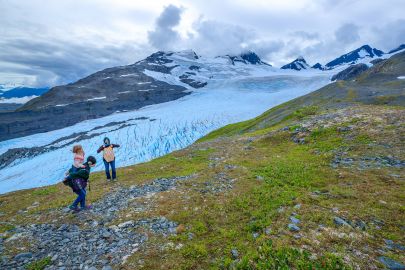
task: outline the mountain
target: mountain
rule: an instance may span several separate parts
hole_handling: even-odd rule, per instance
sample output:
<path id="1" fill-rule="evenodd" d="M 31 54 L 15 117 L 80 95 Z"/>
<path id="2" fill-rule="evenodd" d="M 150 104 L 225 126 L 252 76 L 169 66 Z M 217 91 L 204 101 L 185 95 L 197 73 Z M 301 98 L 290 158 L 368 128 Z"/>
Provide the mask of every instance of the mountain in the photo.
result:
<path id="1" fill-rule="evenodd" d="M 285 65 L 280 68 L 283 69 L 290 69 L 297 70 L 297 71 L 305 69 L 309 69 L 310 67 L 302 56 L 299 57 L 290 63 Z"/>
<path id="2" fill-rule="evenodd" d="M 241 53 L 241 54 L 236 56 L 226 55 L 230 60 L 233 66 L 234 65 L 237 63 L 249 64 L 256 65 L 266 65 L 271 66 L 271 65 L 265 62 L 263 62 L 257 54 L 251 51 L 246 51 L 248 52 Z"/>
<path id="3" fill-rule="evenodd" d="M 325 67 L 318 62 L 319 63 L 317 63 L 310 68 L 314 68 L 313 69 L 325 70 Z"/>
<path id="4" fill-rule="evenodd" d="M 258 55 L 251 51 L 243 53 L 237 56 L 227 56 L 216 58 L 199 57 L 192 49 L 178 52 L 167 52 L 159 51 L 142 60 L 130 65 L 108 68 L 90 75 L 73 83 L 54 87 L 40 97 L 32 99 L 14 113 L 0 114 L 0 140 L 63 128 L 85 120 L 94 119 L 109 115 L 118 112 L 133 110 L 150 105 L 172 101 L 188 95 L 197 89 L 205 87 L 212 81 L 222 80 L 236 76 L 250 76 L 258 72 L 272 73 L 275 69 L 261 60 Z M 36 119 L 41 119 L 41 125 L 36 124 Z"/>
<path id="5" fill-rule="evenodd" d="M 398 52 L 405 49 L 405 44 L 401 44 L 400 46 L 396 48 L 389 51 L 388 53 L 390 54 Z"/>
<path id="6" fill-rule="evenodd" d="M 292 269 L 404 269 L 403 208 L 405 153 L 403 140 L 405 112 L 405 80 L 397 78 L 405 73 L 405 51 L 371 67 L 353 80 L 334 82 L 307 94 L 278 105 L 253 118 L 225 126 L 210 133 L 188 147 L 151 161 L 118 169 L 118 183 L 106 182 L 104 172 L 91 173 L 87 201 L 92 204 L 92 209 L 77 213 L 69 212 L 68 205 L 76 198 L 69 188 L 61 183 L 45 187 L 14 192 L 0 196 L 1 208 L 0 269 L 7 269 Z M 48 164 L 60 164 L 66 160 L 43 155 L 38 161 L 36 170 L 29 170 L 31 184 L 40 181 L 35 176 L 38 171 L 44 171 L 48 177 L 55 171 L 47 169 Z M 117 163 L 136 154 L 127 151 L 140 147 L 137 143 L 123 143 L 116 150 Z M 252 103 L 248 91 L 238 90 L 229 95 L 219 95 L 210 102 L 227 100 L 241 91 L 244 102 L 234 110 L 240 113 L 244 104 Z M 111 132 L 116 143 L 119 138 L 140 136 L 149 129 L 123 130 Z M 194 104 L 189 111 L 174 112 L 175 118 L 206 113 Z M 161 140 L 168 144 L 188 136 L 182 133 L 173 141 L 169 130 L 164 137 L 151 142 L 154 149 Z M 176 104 L 177 108 L 195 96 L 189 94 Z M 84 138 L 86 154 L 94 152 L 89 150 L 90 139 Z M 117 127 L 108 126 L 91 132 L 98 133 Z M 249 82 L 259 87 L 264 77 Z M 212 87 L 207 94 L 215 94 L 219 88 Z M 20 174 L 26 172 L 20 168 L 9 173 Z M 189 135 L 199 130 L 194 127 L 187 130 Z M 171 114 L 169 109 L 154 116 Z M 43 134 L 42 141 L 55 134 Z M 69 140 L 74 140 L 83 134 L 74 134 Z M 269 102 L 262 95 L 260 102 Z M 64 155 L 71 157 L 66 147 Z M 60 131 L 65 137 L 68 130 Z M 6 182 L 2 174 L 0 183 Z M 279 96 L 289 94 L 290 89 Z M 154 124 L 162 120 L 148 121 Z M 247 83 L 245 78 L 238 83 Z M 252 108 L 260 106 L 258 101 Z"/>
<path id="7" fill-rule="evenodd" d="M 0 94 L 0 98 L 19 98 L 31 96 L 39 96 L 47 92 L 50 89 L 47 87 L 40 88 L 22 87 L 18 87 L 5 91 L 1 91 Z"/>
<path id="8" fill-rule="evenodd" d="M 366 64 L 360 63 L 358 64 L 352 65 L 336 74 L 332 76 L 331 80 L 333 81 L 338 80 L 350 80 L 356 77 L 368 69 L 368 67 Z"/>
<path id="9" fill-rule="evenodd" d="M 368 45 L 364 45 L 360 47 L 331 61 L 326 64 L 325 66 L 330 69 L 332 69 L 338 66 L 345 64 L 353 64 L 357 62 L 359 60 L 368 57 L 368 58 L 381 57 L 384 53 L 384 52 L 375 48 L 372 48 Z"/>

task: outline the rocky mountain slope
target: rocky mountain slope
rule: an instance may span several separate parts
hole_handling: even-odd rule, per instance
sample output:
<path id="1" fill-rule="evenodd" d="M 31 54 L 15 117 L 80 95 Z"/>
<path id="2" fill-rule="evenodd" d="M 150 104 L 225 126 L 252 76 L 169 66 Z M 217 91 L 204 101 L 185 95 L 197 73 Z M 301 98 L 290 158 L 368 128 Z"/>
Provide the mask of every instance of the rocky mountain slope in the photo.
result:
<path id="1" fill-rule="evenodd" d="M 146 163 L 119 169 L 117 183 L 106 183 L 101 173 L 92 174 L 88 201 L 93 202 L 93 209 L 75 214 L 68 212 L 65 207 L 75 198 L 62 184 L 0 195 L 1 214 L 0 233 L 1 268 L 36 269 L 269 269 L 403 269 L 405 239 L 403 234 L 405 219 L 403 204 L 405 155 L 403 139 L 405 118 L 405 80 L 400 79 L 405 73 L 405 53 L 400 53 L 368 69 L 353 80 L 335 82 L 309 94 L 280 105 L 253 119 L 224 127 L 211 133 L 189 147 Z"/>

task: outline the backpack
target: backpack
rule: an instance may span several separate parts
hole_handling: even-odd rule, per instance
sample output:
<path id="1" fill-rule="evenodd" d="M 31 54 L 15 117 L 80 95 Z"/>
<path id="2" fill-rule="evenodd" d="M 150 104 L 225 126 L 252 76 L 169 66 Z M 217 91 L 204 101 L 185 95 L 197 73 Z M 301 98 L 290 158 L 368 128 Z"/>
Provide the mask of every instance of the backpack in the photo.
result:
<path id="1" fill-rule="evenodd" d="M 67 186 L 72 187 L 73 185 L 72 179 L 68 178 L 66 178 L 63 180 L 63 184 Z"/>

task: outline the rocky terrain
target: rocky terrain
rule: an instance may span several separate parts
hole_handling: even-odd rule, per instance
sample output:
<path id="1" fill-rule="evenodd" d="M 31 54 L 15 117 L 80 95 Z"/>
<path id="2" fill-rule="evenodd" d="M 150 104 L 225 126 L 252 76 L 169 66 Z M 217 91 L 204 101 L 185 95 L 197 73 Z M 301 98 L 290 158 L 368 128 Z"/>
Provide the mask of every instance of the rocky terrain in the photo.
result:
<path id="1" fill-rule="evenodd" d="M 405 73 L 405 52 L 368 69 L 353 80 L 336 82 L 309 94 L 273 108 L 256 118 L 224 127 L 209 134 L 191 146 L 152 161 L 118 169 L 118 182 L 106 184 L 103 173 L 92 174 L 88 199 L 93 205 L 93 209 L 77 213 L 69 212 L 66 208 L 75 196 L 62 184 L 10 193 L 0 196 L 0 269 L 257 269 L 404 269 L 404 222 L 404 186 L 405 82 L 397 78 Z"/>

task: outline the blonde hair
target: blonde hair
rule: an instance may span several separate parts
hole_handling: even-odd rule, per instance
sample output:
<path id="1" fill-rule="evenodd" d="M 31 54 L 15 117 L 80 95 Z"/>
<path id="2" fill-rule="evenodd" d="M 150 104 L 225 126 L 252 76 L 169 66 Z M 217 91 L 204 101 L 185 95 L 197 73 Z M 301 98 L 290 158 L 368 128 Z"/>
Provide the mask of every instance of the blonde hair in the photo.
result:
<path id="1" fill-rule="evenodd" d="M 73 148 L 72 152 L 76 154 L 80 154 L 84 153 L 84 151 L 81 145 L 74 145 Z"/>

